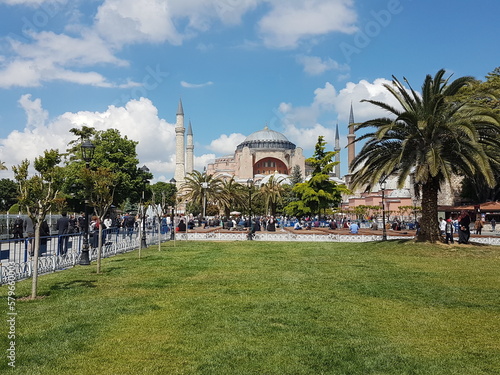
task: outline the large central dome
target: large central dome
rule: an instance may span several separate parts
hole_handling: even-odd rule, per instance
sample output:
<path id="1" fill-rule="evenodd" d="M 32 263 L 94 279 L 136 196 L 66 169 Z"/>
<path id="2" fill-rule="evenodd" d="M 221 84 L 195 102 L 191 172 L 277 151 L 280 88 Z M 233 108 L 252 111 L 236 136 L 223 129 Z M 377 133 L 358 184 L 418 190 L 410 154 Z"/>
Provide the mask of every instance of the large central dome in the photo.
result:
<path id="1" fill-rule="evenodd" d="M 263 130 L 256 131 L 248 136 L 242 143 L 237 146 L 237 149 L 240 150 L 246 147 L 254 149 L 295 149 L 296 145 L 289 141 L 283 134 L 276 131 L 270 129 L 266 126 Z"/>

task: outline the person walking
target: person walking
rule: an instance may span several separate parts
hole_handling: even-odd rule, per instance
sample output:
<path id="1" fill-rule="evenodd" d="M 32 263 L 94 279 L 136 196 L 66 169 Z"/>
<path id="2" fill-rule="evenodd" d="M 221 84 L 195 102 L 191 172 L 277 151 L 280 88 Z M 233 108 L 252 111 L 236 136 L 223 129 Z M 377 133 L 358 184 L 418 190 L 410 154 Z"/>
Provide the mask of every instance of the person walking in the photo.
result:
<path id="1" fill-rule="evenodd" d="M 453 224 L 451 219 L 450 218 L 446 220 L 445 232 L 446 244 L 450 244 L 449 243 L 453 244 L 454 242 L 453 236 L 454 228 Z"/>
<path id="2" fill-rule="evenodd" d="M 478 218 L 475 222 L 474 227 L 476 234 L 481 235 L 482 230 L 483 226 L 483 224 L 481 218 Z"/>
<path id="3" fill-rule="evenodd" d="M 439 227 L 441 235 L 445 236 L 445 232 L 446 220 L 441 217 L 439 219 Z"/>
<path id="4" fill-rule="evenodd" d="M 64 256 L 66 255 L 68 246 L 69 237 L 68 232 L 69 234 L 69 219 L 67 215 L 67 212 L 63 211 L 60 218 L 56 221 L 56 229 L 58 232 L 58 245 L 59 255 Z"/>
<path id="5" fill-rule="evenodd" d="M 28 251 L 30 256 L 33 257 L 34 255 L 34 246 L 33 239 L 35 235 L 35 232 L 33 222 L 32 220 L 28 215 L 24 221 L 24 230 L 26 233 L 28 240 Z"/>
<path id="6" fill-rule="evenodd" d="M 42 256 L 42 254 L 47 252 L 47 244 L 49 239 L 50 233 L 50 229 L 48 225 L 46 220 L 43 220 L 43 221 L 40 226 L 40 244 L 39 255 Z"/>
<path id="7" fill-rule="evenodd" d="M 122 226 L 122 227 L 126 228 L 126 232 L 128 237 L 131 239 L 134 231 L 135 227 L 136 218 L 132 215 L 129 213 L 125 213 L 127 214 L 123 217 Z"/>
<path id="8" fill-rule="evenodd" d="M 471 220 L 469 215 L 467 211 L 462 211 L 460 216 L 459 219 L 459 238 L 458 243 L 461 244 L 468 244 L 468 243 L 470 236 L 470 226 Z"/>
<path id="9" fill-rule="evenodd" d="M 496 222 L 494 218 L 493 217 L 490 221 L 491 229 L 492 227 L 491 231 L 494 232 L 495 232 L 495 230 Z"/>
<path id="10" fill-rule="evenodd" d="M 16 220 L 14 221 L 13 236 L 14 239 L 19 239 L 23 238 L 23 232 L 24 222 L 21 216 L 17 216 Z"/>

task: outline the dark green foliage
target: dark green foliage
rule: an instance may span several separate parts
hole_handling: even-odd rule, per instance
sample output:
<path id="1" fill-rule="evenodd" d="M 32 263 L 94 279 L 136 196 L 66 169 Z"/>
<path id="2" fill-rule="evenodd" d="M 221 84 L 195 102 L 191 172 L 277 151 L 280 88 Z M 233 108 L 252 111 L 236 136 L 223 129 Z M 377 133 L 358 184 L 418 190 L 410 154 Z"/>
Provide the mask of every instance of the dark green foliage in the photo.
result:
<path id="1" fill-rule="evenodd" d="M 348 191 L 344 185 L 337 185 L 335 181 L 330 180 L 330 175 L 334 167 L 338 163 L 332 161 L 337 152 L 331 151 L 325 151 L 325 147 L 326 143 L 323 136 L 319 136 L 313 157 L 306 159 L 306 162 L 310 164 L 313 168 L 313 172 L 309 180 L 302 183 L 296 183 L 292 190 L 298 199 L 289 203 L 285 208 L 286 213 L 293 216 L 314 215 L 318 214 L 330 207 L 336 207 L 341 201 L 341 194 Z"/>
<path id="2" fill-rule="evenodd" d="M 16 182 L 12 180 L 8 179 L 0 179 L 0 211 L 4 212 L 10 209 L 13 205 L 17 203 L 18 193 L 18 186 Z"/>
<path id="3" fill-rule="evenodd" d="M 353 161 L 351 168 L 355 171 L 352 178 L 353 187 L 369 189 L 391 175 L 397 176 L 399 188 L 403 186 L 409 176 L 413 175 L 414 187 L 421 192 L 422 212 L 419 240 L 433 242 L 440 240 L 438 226 L 438 193 L 442 184 L 450 182 L 454 175 L 483 175 L 485 183 L 493 187 L 496 183 L 493 168 L 496 152 L 500 147 L 500 125 L 498 113 L 486 106 L 476 103 L 462 100 L 457 96 L 462 88 L 475 83 L 472 77 L 461 77 L 453 81 L 444 77 L 445 71 L 440 69 L 434 77 L 427 75 L 422 86 L 421 94 L 416 92 L 409 86 L 404 85 L 394 77 L 391 85 L 384 85 L 397 101 L 399 105 L 394 107 L 386 103 L 370 100 L 365 101 L 389 112 L 392 116 L 370 120 L 356 126 L 356 130 L 360 135 L 355 142 L 367 140 L 362 149 Z M 359 130 L 370 129 L 370 132 L 364 134 Z"/>

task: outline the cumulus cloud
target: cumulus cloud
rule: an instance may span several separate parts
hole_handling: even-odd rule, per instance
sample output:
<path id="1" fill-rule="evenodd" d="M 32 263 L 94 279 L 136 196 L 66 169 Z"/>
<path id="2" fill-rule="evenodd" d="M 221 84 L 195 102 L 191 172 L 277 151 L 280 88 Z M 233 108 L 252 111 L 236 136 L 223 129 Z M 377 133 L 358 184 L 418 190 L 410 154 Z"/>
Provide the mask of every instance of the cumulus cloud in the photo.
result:
<path id="1" fill-rule="evenodd" d="M 309 105 L 301 106 L 295 106 L 291 103 L 281 102 L 278 108 L 279 115 L 285 135 L 298 146 L 309 152 L 313 151 L 319 135 L 324 136 L 330 148 L 334 148 L 335 136 L 335 123 L 339 124 L 341 148 L 347 144 L 346 136 L 351 104 L 353 108 L 355 122 L 361 122 L 373 118 L 387 116 L 384 111 L 368 103 L 362 103 L 361 100 L 366 99 L 381 101 L 397 107 L 398 103 L 382 85 L 391 82 L 382 78 L 369 82 L 361 79 L 358 83 L 348 82 L 343 89 L 338 90 L 329 82 L 325 83 L 324 87 L 317 88 L 314 92 L 313 100 Z"/>
<path id="2" fill-rule="evenodd" d="M 334 32 L 348 33 L 350 34 L 357 31 L 355 24 L 357 17 L 353 8 L 354 2 L 351 0 L 315 0 L 311 1 L 296 1 L 294 2 L 274 1 L 272 10 L 260 20 L 258 26 L 260 34 L 266 46 L 272 48 L 295 48 L 302 40 L 323 35 Z"/>
<path id="3" fill-rule="evenodd" d="M 212 81 L 204 82 L 206 83 L 197 84 L 189 83 L 185 81 L 181 81 L 181 86 L 187 88 L 200 88 L 208 86 L 213 85 L 213 83 Z"/>
<path id="4" fill-rule="evenodd" d="M 284 132 L 289 140 L 305 150 L 313 150 L 317 142 L 319 136 L 323 136 L 325 141 L 330 145 L 329 149 L 333 148 L 335 140 L 335 129 L 333 128 L 326 127 L 320 124 L 314 124 L 313 126 L 306 128 L 300 128 L 296 126 L 292 123 L 287 123 L 284 128 Z"/>
<path id="5" fill-rule="evenodd" d="M 228 155 L 233 154 L 237 146 L 238 145 L 245 140 L 246 136 L 240 133 L 233 133 L 228 136 L 224 134 L 218 138 L 212 141 L 208 147 L 208 149 L 213 151 L 220 155 Z"/>
<path id="6" fill-rule="evenodd" d="M 68 130 L 85 125 L 93 127 L 97 130 L 118 129 L 122 135 L 138 142 L 136 149 L 141 164 L 146 164 L 158 180 L 162 176 L 171 175 L 175 168 L 175 126 L 158 117 L 158 111 L 149 99 L 131 100 L 122 107 L 109 106 L 105 112 L 80 111 L 75 113 L 67 112 L 49 121 L 47 112 L 43 110 L 40 99 L 33 99 L 29 94 L 22 96 L 19 102 L 27 114 L 27 127 L 22 131 L 15 131 L 9 134 L 7 138 L 0 141 L 0 160 L 9 166 L 18 164 L 23 159 L 33 160 L 42 154 L 44 150 L 48 147 L 65 151 L 68 144 L 74 137 Z"/>

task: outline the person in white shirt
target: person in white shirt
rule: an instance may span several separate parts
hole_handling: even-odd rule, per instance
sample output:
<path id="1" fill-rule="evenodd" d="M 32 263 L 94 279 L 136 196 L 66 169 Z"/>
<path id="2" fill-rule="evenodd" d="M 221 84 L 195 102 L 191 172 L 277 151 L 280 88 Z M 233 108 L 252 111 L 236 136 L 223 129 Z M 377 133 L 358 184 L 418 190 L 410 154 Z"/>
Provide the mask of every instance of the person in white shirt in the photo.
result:
<path id="1" fill-rule="evenodd" d="M 439 227 L 441 235 L 445 235 L 446 224 L 446 220 L 444 220 L 441 216 L 439 219 L 440 223 L 439 221 Z"/>

